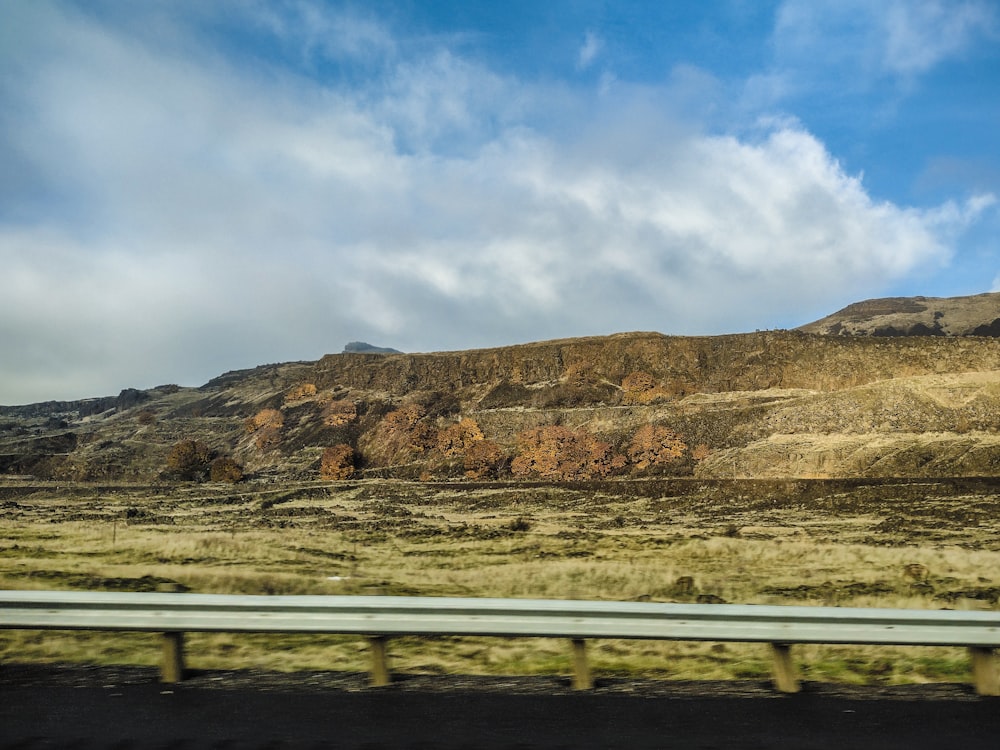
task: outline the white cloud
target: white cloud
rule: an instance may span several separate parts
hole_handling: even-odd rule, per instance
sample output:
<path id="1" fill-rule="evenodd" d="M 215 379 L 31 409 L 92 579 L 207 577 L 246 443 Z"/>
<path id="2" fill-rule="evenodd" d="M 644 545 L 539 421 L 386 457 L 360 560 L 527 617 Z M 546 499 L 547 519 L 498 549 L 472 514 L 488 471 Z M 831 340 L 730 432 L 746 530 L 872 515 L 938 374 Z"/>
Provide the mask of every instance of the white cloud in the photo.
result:
<path id="1" fill-rule="evenodd" d="M 923 73 L 944 60 L 962 56 L 971 45 L 982 37 L 996 34 L 997 6 L 978 0 L 967 0 L 963 2 L 934 0 L 896 0 L 886 5 L 883 21 L 885 28 L 885 45 L 882 64 L 891 72 L 906 75 Z"/>
<path id="2" fill-rule="evenodd" d="M 745 135 L 713 136 L 681 125 L 656 102 L 677 100 L 678 92 L 622 86 L 602 95 L 556 90 L 503 77 L 444 48 L 409 58 L 382 28 L 371 29 L 372 46 L 393 58 L 362 90 L 277 69 L 239 68 L 186 38 L 182 55 L 48 5 L 42 5 L 43 26 L 26 24 L 16 88 L 0 88 L 0 141 L 17 148 L 40 191 L 14 195 L 0 218 L 0 345 L 0 403 L 93 395 L 172 380 L 195 385 L 225 370 L 273 361 L 317 357 L 357 338 L 409 350 L 454 349 L 637 329 L 689 334 L 749 330 L 947 259 L 950 239 L 987 206 L 988 197 L 923 211 L 872 200 L 858 177 L 846 174 L 822 143 L 794 121 L 765 122 Z M 346 26 L 327 15 L 315 48 L 336 49 Z M 299 35 L 294 17 L 281 16 L 282 34 Z M 680 71 L 680 81 L 703 81 L 697 71 Z M 592 115 L 567 124 L 566 110 Z"/>
<path id="3" fill-rule="evenodd" d="M 887 0 L 881 3 L 862 0 L 784 0 L 777 12 L 773 41 L 778 69 L 786 79 L 798 79 L 801 85 L 815 85 L 818 78 L 829 78 L 839 88 L 854 88 L 866 86 L 871 79 L 889 75 L 905 79 L 924 73 L 942 62 L 965 55 L 973 46 L 984 40 L 997 39 L 998 18 L 996 5 L 985 0 Z"/>
<path id="4" fill-rule="evenodd" d="M 580 70 L 585 70 L 591 66 L 602 51 L 604 46 L 604 42 L 598 35 L 591 31 L 586 31 L 583 43 L 579 50 L 577 58 L 577 68 Z"/>

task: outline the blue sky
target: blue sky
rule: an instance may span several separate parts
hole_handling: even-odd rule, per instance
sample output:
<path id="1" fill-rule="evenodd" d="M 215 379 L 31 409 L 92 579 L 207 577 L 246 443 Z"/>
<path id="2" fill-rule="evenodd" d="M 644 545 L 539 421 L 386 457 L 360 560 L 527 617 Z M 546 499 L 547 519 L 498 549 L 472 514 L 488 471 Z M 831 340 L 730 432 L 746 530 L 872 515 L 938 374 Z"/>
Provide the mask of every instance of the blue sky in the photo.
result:
<path id="1" fill-rule="evenodd" d="M 794 327 L 871 296 L 961 296 L 1000 289 L 1000 4 L 993 0 L 720 0 L 716 2 L 419 2 L 127 0 L 0 0 L 0 404 L 102 395 L 169 382 L 195 386 L 222 372 L 269 362 L 315 359 L 356 339 L 409 351 L 456 350 L 633 330 L 689 335 Z"/>

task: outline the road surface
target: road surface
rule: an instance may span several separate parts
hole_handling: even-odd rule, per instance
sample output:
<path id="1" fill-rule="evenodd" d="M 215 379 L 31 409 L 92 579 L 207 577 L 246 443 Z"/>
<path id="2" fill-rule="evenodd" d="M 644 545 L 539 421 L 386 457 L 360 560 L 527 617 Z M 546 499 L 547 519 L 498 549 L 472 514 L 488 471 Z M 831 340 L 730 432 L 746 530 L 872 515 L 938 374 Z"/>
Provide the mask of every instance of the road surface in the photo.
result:
<path id="1" fill-rule="evenodd" d="M 573 693 L 564 678 L 422 677 L 401 678 L 387 688 L 367 688 L 362 674 L 326 673 L 287 675 L 250 671 L 200 672 L 178 685 L 160 684 L 153 668 L 0 664 L 0 747 L 27 750 L 67 747 L 77 748 L 250 749 L 337 748 L 347 750 L 429 749 L 462 750 L 553 748 L 709 748 L 821 750 L 959 748 L 970 750 L 1000 748 L 1000 699 L 977 697 L 967 685 L 855 688 L 806 683 L 801 694 L 781 696 L 755 680 L 738 683 L 602 680 L 591 693 Z"/>

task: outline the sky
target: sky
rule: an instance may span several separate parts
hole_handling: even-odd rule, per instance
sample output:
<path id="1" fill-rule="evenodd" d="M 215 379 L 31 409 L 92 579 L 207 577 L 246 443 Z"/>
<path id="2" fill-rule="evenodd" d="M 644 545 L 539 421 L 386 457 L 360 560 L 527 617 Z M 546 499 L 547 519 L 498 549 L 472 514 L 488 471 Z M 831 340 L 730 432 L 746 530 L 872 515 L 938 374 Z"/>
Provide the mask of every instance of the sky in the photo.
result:
<path id="1" fill-rule="evenodd" d="M 890 296 L 955 296 L 1000 290 L 1000 1 L 996 0 L 648 0 L 369 0 L 354 2 L 311 0 L 0 0 L 0 405 L 76 399 L 171 383 L 195 387 L 224 372 L 275 362 L 313 360 L 358 340 L 411 352 L 451 351 L 628 331 L 705 335 L 797 327 L 862 299 Z"/>

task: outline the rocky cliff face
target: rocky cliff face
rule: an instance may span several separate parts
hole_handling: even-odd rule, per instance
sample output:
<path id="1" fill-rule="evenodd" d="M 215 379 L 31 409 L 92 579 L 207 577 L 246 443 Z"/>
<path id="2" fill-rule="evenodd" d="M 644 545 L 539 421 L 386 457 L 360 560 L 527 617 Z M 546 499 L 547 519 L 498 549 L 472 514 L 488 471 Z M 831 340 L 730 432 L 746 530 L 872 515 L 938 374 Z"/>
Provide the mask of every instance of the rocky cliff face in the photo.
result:
<path id="1" fill-rule="evenodd" d="M 636 333 L 545 342 L 496 349 L 447 353 L 386 356 L 330 355 L 317 362 L 313 377 L 321 387 L 345 386 L 399 394 L 414 390 L 448 390 L 474 399 L 485 387 L 506 384 L 526 386 L 533 391 L 571 382 L 607 383 L 617 389 L 630 373 L 647 372 L 668 395 L 676 397 L 703 392 L 749 391 L 773 388 L 802 388 L 829 391 L 902 375 L 992 369 L 996 367 L 996 342 L 972 342 L 943 338 L 900 338 L 872 340 L 853 337 L 828 338 L 792 332 L 764 332 L 710 337 L 671 337 L 656 333 Z M 531 393 L 523 398 L 538 399 Z"/>
<path id="2" fill-rule="evenodd" d="M 690 475 L 705 477 L 971 476 L 1000 474 L 1000 338 L 925 336 L 909 337 L 822 335 L 788 331 L 709 337 L 672 337 L 648 332 L 555 341 L 494 349 L 427 354 L 336 354 L 315 361 L 272 365 L 223 375 L 198 389 L 167 387 L 101 400 L 0 409 L 0 473 L 77 480 L 126 479 L 146 481 L 172 477 L 171 450 L 181 441 L 203 442 L 211 455 L 236 458 L 251 478 L 385 476 L 489 480 L 538 479 L 551 481 Z"/>

